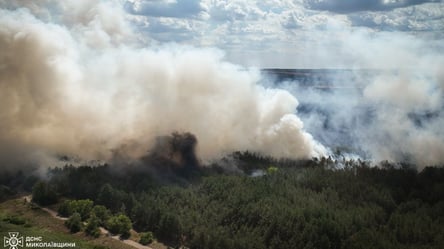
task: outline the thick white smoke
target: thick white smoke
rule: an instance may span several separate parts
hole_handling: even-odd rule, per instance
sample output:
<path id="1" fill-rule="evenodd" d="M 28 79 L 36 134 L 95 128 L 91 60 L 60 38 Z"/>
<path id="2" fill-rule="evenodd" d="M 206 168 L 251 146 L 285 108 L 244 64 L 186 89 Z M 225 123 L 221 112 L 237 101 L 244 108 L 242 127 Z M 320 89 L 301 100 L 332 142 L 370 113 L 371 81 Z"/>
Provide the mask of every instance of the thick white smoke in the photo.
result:
<path id="1" fill-rule="evenodd" d="M 99 1 L 64 1 L 60 4 L 49 1 L 19 1 L 6 3 L 0 0 L 0 121 L 0 167 L 30 164 L 48 164 L 56 155 L 75 155 L 85 159 L 108 160 L 116 150 L 132 158 L 138 158 L 148 151 L 157 137 L 176 131 L 190 132 L 196 135 L 198 142 L 198 155 L 207 160 L 235 150 L 251 150 L 278 157 L 307 158 L 325 154 L 325 149 L 306 132 L 300 119 L 294 115 L 298 102 L 288 91 L 266 88 L 259 85 L 260 73 L 256 70 L 250 70 L 225 62 L 220 51 L 212 49 L 199 49 L 190 47 L 166 46 L 159 48 L 141 48 L 139 37 L 132 32 L 123 12 L 118 5 Z"/>
<path id="2" fill-rule="evenodd" d="M 444 80 L 443 76 L 444 60 L 444 49 L 442 41 L 425 40 L 411 34 L 383 32 L 377 34 L 361 29 L 340 31 L 342 39 L 339 48 L 341 56 L 336 58 L 338 65 L 348 65 L 357 71 L 335 71 L 328 80 L 335 86 L 326 92 L 311 88 L 298 87 L 294 82 L 283 87 L 295 94 L 302 104 L 307 104 L 318 108 L 301 116 L 308 129 L 316 138 L 330 146 L 354 147 L 350 150 L 375 161 L 385 160 L 417 164 L 420 168 L 429 165 L 442 165 L 444 161 L 444 133 L 442 128 L 444 124 Z M 332 60 L 326 46 L 320 46 L 318 50 L 323 52 L 327 60 Z M 313 85 L 325 85 L 325 82 L 313 82 Z M 332 33 L 339 32 L 335 29 Z"/>

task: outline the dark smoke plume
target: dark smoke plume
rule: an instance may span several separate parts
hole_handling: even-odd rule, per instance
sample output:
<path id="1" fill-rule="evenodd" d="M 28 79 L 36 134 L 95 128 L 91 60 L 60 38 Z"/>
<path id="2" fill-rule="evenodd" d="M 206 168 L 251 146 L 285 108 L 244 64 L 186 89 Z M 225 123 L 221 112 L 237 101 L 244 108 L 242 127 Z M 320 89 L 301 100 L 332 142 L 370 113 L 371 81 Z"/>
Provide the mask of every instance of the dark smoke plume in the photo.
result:
<path id="1" fill-rule="evenodd" d="M 146 156 L 142 157 L 141 162 L 147 167 L 151 167 L 160 172 L 161 173 L 172 173 L 184 176 L 188 176 L 199 169 L 200 165 L 196 154 L 197 138 L 192 134 L 188 132 L 184 133 L 173 132 L 171 136 L 161 136 L 156 139 L 156 142 L 152 149 Z"/>

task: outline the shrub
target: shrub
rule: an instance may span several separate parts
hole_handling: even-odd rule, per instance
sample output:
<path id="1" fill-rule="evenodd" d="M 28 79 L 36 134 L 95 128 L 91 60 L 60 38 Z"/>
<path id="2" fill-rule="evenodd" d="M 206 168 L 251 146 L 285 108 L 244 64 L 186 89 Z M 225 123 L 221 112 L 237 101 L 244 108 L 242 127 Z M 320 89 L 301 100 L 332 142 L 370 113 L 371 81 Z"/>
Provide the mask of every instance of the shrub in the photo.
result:
<path id="1" fill-rule="evenodd" d="M 93 215 L 98 218 L 99 224 L 99 226 L 104 226 L 106 221 L 108 220 L 111 215 L 110 211 L 104 206 L 100 205 L 97 205 L 93 207 L 91 211 L 91 215 Z"/>
<path id="2" fill-rule="evenodd" d="M 92 201 L 88 199 L 83 199 L 85 200 L 67 200 L 62 203 L 59 207 L 58 210 L 58 214 L 65 217 L 69 217 L 71 215 L 76 212 L 80 214 L 82 221 L 87 220 L 93 207 L 93 201 Z"/>
<path id="3" fill-rule="evenodd" d="M 145 232 L 140 234 L 140 238 L 139 243 L 143 245 L 147 245 L 153 242 L 154 238 L 153 233 L 151 232 Z"/>
<path id="4" fill-rule="evenodd" d="M 22 217 L 15 215 L 11 215 L 13 216 L 10 216 L 4 219 L 6 221 L 12 224 L 19 225 L 24 225 L 26 222 L 26 220 Z"/>
<path id="5" fill-rule="evenodd" d="M 71 233 L 75 233 L 80 231 L 82 227 L 82 223 L 80 214 L 76 212 L 72 214 L 69 219 L 65 221 L 65 223 L 66 227 L 70 230 Z"/>
<path id="6" fill-rule="evenodd" d="M 108 219 L 107 223 L 107 227 L 109 231 L 113 234 L 121 234 L 123 238 L 124 237 L 129 236 L 129 233 L 132 226 L 131 224 L 131 220 L 125 215 L 121 214 L 119 214 Z"/>
<path id="7" fill-rule="evenodd" d="M 85 228 L 85 232 L 86 234 L 91 236 L 97 238 L 100 236 L 99 219 L 94 215 L 90 215 L 92 216 L 88 219 L 87 224 Z"/>

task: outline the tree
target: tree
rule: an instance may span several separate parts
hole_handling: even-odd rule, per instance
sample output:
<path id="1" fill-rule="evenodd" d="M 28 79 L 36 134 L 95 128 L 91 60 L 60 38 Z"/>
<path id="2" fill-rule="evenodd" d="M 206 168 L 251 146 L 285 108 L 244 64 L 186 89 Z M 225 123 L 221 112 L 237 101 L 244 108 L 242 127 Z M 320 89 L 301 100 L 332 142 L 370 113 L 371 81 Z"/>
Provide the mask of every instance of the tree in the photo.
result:
<path id="1" fill-rule="evenodd" d="M 15 191 L 11 190 L 9 187 L 2 185 L 0 185 L 0 201 L 2 201 L 6 199 L 8 197 L 13 195 Z"/>
<path id="2" fill-rule="evenodd" d="M 57 196 L 55 192 L 47 183 L 43 181 L 39 181 L 34 185 L 32 193 L 32 201 L 36 203 L 44 206 L 53 204 L 57 202 Z"/>
<path id="3" fill-rule="evenodd" d="M 93 207 L 91 211 L 91 216 L 95 216 L 98 219 L 99 223 L 100 226 L 104 226 L 106 222 L 109 218 L 111 215 L 111 213 L 105 206 L 101 205 L 97 205 Z"/>
<path id="4" fill-rule="evenodd" d="M 89 200 L 90 199 L 86 199 L 84 200 L 76 200 L 71 202 L 72 208 L 72 209 L 74 212 L 78 212 L 81 216 L 82 221 L 87 220 L 93 207 L 93 201 Z"/>
<path id="5" fill-rule="evenodd" d="M 72 215 L 73 211 L 71 207 L 71 201 L 69 200 L 65 200 L 58 208 L 58 215 L 62 216 L 63 217 L 70 217 L 68 216 Z"/>
<path id="6" fill-rule="evenodd" d="M 82 223 L 80 214 L 76 212 L 72 214 L 69 219 L 65 221 L 65 225 L 67 226 L 71 233 L 75 233 L 80 231 L 82 227 Z"/>
<path id="7" fill-rule="evenodd" d="M 122 237 L 128 237 L 130 233 L 129 234 L 131 227 L 132 229 L 131 221 L 127 216 L 123 214 L 113 216 L 107 220 L 107 228 L 111 233 L 116 234 L 121 234 Z"/>
<path id="8" fill-rule="evenodd" d="M 168 213 L 164 215 L 160 218 L 158 233 L 159 237 L 165 240 L 173 242 L 178 242 L 182 230 L 180 222 L 176 216 Z"/>
<path id="9" fill-rule="evenodd" d="M 100 220 L 94 215 L 91 215 L 89 219 L 87 220 L 87 224 L 85 228 L 85 232 L 86 234 L 96 238 L 100 236 L 100 231 L 99 224 Z"/>
<path id="10" fill-rule="evenodd" d="M 126 198 L 128 194 L 126 192 L 116 189 L 114 189 L 110 184 L 106 184 L 101 187 L 99 194 L 98 193 L 97 203 L 103 205 L 111 210 L 111 211 L 116 212 L 121 211 L 120 208 L 122 207 L 123 201 L 128 198 Z"/>
<path id="11" fill-rule="evenodd" d="M 111 185 L 110 184 L 106 184 L 102 186 L 99 192 L 97 202 L 107 207 L 112 209 L 115 205 L 114 200 L 115 192 Z"/>
<path id="12" fill-rule="evenodd" d="M 82 221 L 87 220 L 91 212 L 93 206 L 93 202 L 88 199 L 84 199 L 86 200 L 66 200 L 59 206 L 58 210 L 58 214 L 62 216 L 67 217 L 71 215 L 76 212 L 80 214 L 81 216 Z"/>
<path id="13" fill-rule="evenodd" d="M 139 243 L 143 245 L 147 245 L 153 242 L 154 238 L 153 233 L 151 232 L 145 232 L 140 234 L 140 238 Z"/>

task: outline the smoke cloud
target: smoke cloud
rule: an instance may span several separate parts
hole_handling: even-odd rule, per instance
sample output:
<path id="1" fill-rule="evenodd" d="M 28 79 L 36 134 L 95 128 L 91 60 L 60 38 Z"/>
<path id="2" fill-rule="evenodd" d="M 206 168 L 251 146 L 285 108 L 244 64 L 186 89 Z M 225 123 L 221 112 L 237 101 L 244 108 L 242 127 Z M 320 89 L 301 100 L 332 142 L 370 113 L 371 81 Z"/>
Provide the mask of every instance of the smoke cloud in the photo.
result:
<path id="1" fill-rule="evenodd" d="M 364 158 L 376 161 L 386 160 L 394 162 L 403 162 L 415 164 L 420 168 L 433 165 L 442 165 L 444 161 L 444 133 L 442 129 L 444 122 L 443 79 L 444 57 L 442 45 L 437 41 L 425 41 L 411 34 L 399 34 L 384 32 L 376 34 L 361 30 L 345 31 L 337 27 L 329 31 L 343 38 L 339 49 L 342 56 L 331 58 L 325 46 L 319 47 L 318 52 L 324 54 L 326 60 L 336 59 L 338 65 L 351 64 L 355 70 L 336 70 L 312 82 L 312 87 L 306 87 L 297 82 L 288 82 L 278 86 L 293 93 L 301 103 L 299 115 L 304 122 L 309 132 L 317 139 L 334 151 L 339 150 L 349 153 L 355 153 Z M 320 90 L 315 86 L 329 86 Z"/>
<path id="2" fill-rule="evenodd" d="M 444 84 L 444 48 L 440 41 L 424 40 L 410 33 L 372 32 L 359 28 L 326 27 L 323 31 L 335 37 L 337 48 L 333 53 L 328 39 L 321 41 L 313 53 L 321 66 L 333 61 L 337 66 L 365 70 L 338 71 L 328 76 L 331 86 L 321 89 L 291 82 L 266 86 L 264 77 L 259 70 L 238 66 L 225 61 L 223 52 L 217 49 L 172 45 L 153 46 L 149 39 L 132 30 L 130 19 L 118 1 L 0 1 L 0 168 L 55 165 L 61 155 L 78 157 L 84 160 L 137 160 L 150 153 L 159 154 L 159 141 L 173 134 L 187 134 L 188 142 L 166 151 L 180 164 L 197 164 L 194 152 L 203 160 L 211 160 L 235 151 L 252 151 L 275 157 L 306 158 L 328 155 L 329 151 L 319 141 L 333 150 L 340 149 L 367 159 L 411 162 L 420 166 L 444 164 L 443 102 Z M 323 78 L 312 81 L 311 86 L 326 86 Z"/>
<path id="3" fill-rule="evenodd" d="M 153 147 L 157 137 L 175 132 L 191 132 L 198 141 L 196 151 L 203 160 L 212 159 L 233 151 L 250 150 L 277 157 L 308 158 L 326 154 L 326 149 L 305 132 L 302 121 L 294 114 L 298 105 L 296 98 L 285 90 L 266 88 L 257 83 L 262 79 L 259 70 L 242 68 L 224 61 L 222 52 L 218 50 L 169 45 L 147 48 L 140 45 L 148 42 L 133 33 L 123 10 L 113 2 L 89 1 L 76 1 L 56 3 L 49 1 L 0 1 L 0 164 L 2 168 L 30 165 L 51 165 L 59 155 L 77 156 L 86 160 L 109 160 L 117 151 L 129 158 L 138 159 Z"/>

